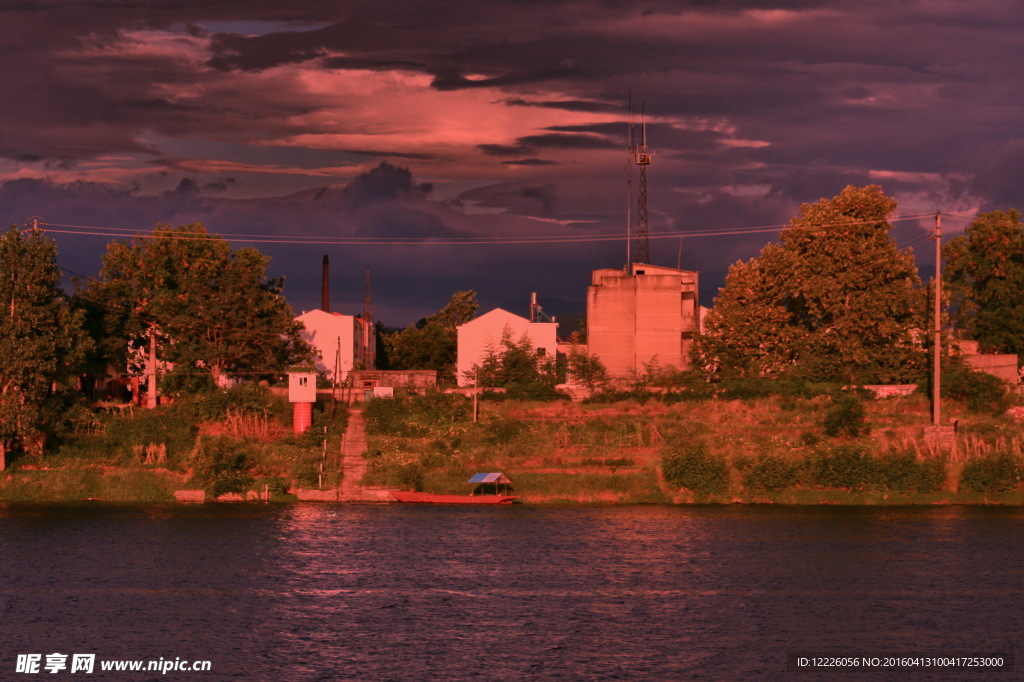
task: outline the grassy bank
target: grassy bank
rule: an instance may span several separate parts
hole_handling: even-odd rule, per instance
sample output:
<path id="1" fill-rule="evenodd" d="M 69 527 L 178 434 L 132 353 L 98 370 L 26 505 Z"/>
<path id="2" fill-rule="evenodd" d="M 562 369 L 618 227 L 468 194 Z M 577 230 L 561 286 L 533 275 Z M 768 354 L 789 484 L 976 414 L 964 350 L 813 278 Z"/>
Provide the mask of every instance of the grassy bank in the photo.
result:
<path id="1" fill-rule="evenodd" d="M 296 487 L 316 488 L 321 478 L 325 487 L 337 486 L 340 476 L 337 453 L 348 412 L 340 405 L 333 414 L 318 411 L 313 428 L 298 438 L 291 433 L 291 405 L 258 386 L 248 385 L 229 390 L 199 394 L 170 406 L 112 414 L 83 408 L 70 428 L 50 443 L 43 457 L 17 457 L 7 471 L 0 472 L 0 500 L 10 502 L 75 502 L 93 500 L 112 502 L 173 502 L 175 489 L 204 489 L 211 498 L 224 493 L 268 490 L 278 499 L 287 499 L 285 492 Z"/>
<path id="2" fill-rule="evenodd" d="M 591 404 L 561 402 L 481 401 L 478 422 L 473 422 L 471 401 L 461 396 L 435 394 L 371 401 L 365 408 L 368 439 L 366 485 L 450 493 L 468 493 L 467 479 L 476 472 L 501 471 L 509 475 L 523 502 L 551 504 L 736 503 L 775 504 L 1024 504 L 1024 429 L 1016 419 L 967 400 L 950 400 L 943 407 L 945 418 L 960 424 L 953 449 L 935 447 L 924 438 L 931 410 L 921 394 L 875 401 L 849 392 L 813 392 L 734 397 L 633 395 Z M 333 422 L 324 412 L 304 437 L 291 436 L 289 404 L 253 387 L 199 396 L 173 406 L 123 415 L 89 413 L 41 459 L 20 459 L 0 477 L 0 500 L 14 502 L 61 502 L 72 501 L 149 502 L 172 501 L 174 489 L 203 488 L 210 495 L 268 489 L 282 502 L 290 489 L 337 485 L 340 479 L 338 449 L 348 412 L 340 407 Z M 322 475 L 324 426 L 327 430 L 327 457 Z"/>
<path id="3" fill-rule="evenodd" d="M 966 402 L 950 401 L 944 413 L 959 424 L 955 447 L 948 449 L 931 446 L 923 434 L 930 420 L 929 401 L 920 395 L 880 400 L 835 393 L 810 397 L 772 396 L 744 399 L 712 399 L 674 402 L 655 399 L 595 404 L 502 402 L 481 404 L 479 423 L 472 423 L 469 402 L 452 396 L 432 396 L 373 402 L 367 407 L 369 462 L 367 484 L 449 493 L 466 492 L 469 475 L 483 471 L 503 471 L 511 477 L 517 491 L 527 503 L 664 503 L 891 504 L 1024 504 L 1024 431 L 1014 418 L 969 410 Z"/>

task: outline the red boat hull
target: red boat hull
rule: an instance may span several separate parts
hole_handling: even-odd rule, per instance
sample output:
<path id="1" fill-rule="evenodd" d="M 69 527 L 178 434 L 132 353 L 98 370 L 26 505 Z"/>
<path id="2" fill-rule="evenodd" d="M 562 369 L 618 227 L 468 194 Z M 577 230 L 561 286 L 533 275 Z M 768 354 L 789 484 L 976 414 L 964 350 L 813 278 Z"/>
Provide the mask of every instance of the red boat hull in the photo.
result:
<path id="1" fill-rule="evenodd" d="M 432 504 L 462 504 L 485 505 L 503 505 L 512 504 L 519 496 L 501 495 L 467 495 L 439 494 L 409 491 L 390 491 L 390 493 L 398 502 L 405 503 Z"/>

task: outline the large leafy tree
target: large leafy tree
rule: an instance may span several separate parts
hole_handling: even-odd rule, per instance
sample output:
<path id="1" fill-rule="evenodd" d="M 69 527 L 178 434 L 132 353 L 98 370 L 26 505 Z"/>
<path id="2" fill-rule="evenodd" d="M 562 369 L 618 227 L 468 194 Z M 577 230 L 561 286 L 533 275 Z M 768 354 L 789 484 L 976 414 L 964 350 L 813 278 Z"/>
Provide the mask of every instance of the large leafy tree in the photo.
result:
<path id="1" fill-rule="evenodd" d="M 981 214 L 966 228 L 965 234 L 948 241 L 943 250 L 945 261 L 944 278 L 951 300 L 954 320 L 959 328 L 989 351 L 1024 354 L 1024 229 L 1019 211 L 1011 210 Z"/>
<path id="2" fill-rule="evenodd" d="M 0 240 L 0 469 L 5 468 L 7 452 L 20 448 L 33 454 L 41 454 L 47 432 L 55 426 L 61 397 L 73 387 L 91 343 L 83 327 L 83 313 L 71 309 L 60 287 L 60 274 L 56 262 L 56 245 L 39 230 L 21 231 L 13 226 Z"/>
<path id="3" fill-rule="evenodd" d="M 802 205 L 798 216 L 781 232 L 780 243 L 767 245 L 757 258 L 733 265 L 696 346 L 695 359 L 712 376 L 802 376 L 814 379 L 871 382 L 904 381 L 924 367 L 925 358 L 914 333 L 925 324 L 926 305 L 911 251 L 898 249 L 890 234 L 888 218 L 897 205 L 876 186 L 848 187 L 836 197 Z"/>
<path id="4" fill-rule="evenodd" d="M 98 280 L 89 283 L 79 297 L 102 317 L 103 349 L 106 359 L 122 365 L 131 346 L 143 347 L 154 332 L 160 340 L 159 359 L 173 363 L 178 371 L 207 373 L 216 382 L 222 377 L 279 373 L 290 365 L 309 360 L 309 347 L 299 336 L 300 326 L 282 294 L 283 278 L 267 278 L 268 257 L 249 247 L 233 250 L 225 239 L 208 233 L 201 224 L 174 227 L 158 226 L 151 236 L 140 236 L 130 242 L 112 242 L 108 247 Z"/>
<path id="5" fill-rule="evenodd" d="M 454 293 L 447 305 L 437 312 L 403 329 L 385 334 L 383 341 L 390 370 L 435 370 L 442 380 L 454 381 L 457 352 L 457 327 L 473 319 L 479 309 L 475 291 L 469 290 Z"/>

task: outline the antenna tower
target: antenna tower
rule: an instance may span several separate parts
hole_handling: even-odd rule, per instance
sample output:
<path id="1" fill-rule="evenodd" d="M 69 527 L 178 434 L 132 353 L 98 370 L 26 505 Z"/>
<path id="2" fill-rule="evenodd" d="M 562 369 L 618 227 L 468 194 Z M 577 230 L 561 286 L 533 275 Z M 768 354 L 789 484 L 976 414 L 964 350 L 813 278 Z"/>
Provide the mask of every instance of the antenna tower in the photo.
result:
<path id="1" fill-rule="evenodd" d="M 363 339 L 362 350 L 362 365 L 364 369 L 370 370 L 375 369 L 375 356 L 376 344 L 371 287 L 370 269 L 368 265 L 366 269 L 363 308 L 362 315 L 362 335 Z"/>
<path id="2" fill-rule="evenodd" d="M 637 216 L 633 262 L 640 263 L 650 263 L 650 253 L 648 231 L 647 184 L 646 169 L 651 161 L 651 154 L 647 151 L 646 140 L 646 123 L 644 115 L 644 108 L 642 103 L 641 108 L 641 128 L 640 143 L 636 145 L 631 113 L 630 139 L 632 162 L 639 167 L 639 180 L 637 210 Z"/>

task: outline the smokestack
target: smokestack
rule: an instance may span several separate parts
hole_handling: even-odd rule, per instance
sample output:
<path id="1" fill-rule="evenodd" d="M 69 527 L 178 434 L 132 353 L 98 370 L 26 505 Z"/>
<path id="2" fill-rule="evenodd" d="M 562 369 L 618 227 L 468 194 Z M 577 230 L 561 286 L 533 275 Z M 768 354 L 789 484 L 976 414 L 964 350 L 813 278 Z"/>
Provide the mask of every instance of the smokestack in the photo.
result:
<path id="1" fill-rule="evenodd" d="M 322 276 L 322 302 L 321 309 L 326 312 L 329 312 L 329 260 L 328 255 L 323 255 Z"/>

